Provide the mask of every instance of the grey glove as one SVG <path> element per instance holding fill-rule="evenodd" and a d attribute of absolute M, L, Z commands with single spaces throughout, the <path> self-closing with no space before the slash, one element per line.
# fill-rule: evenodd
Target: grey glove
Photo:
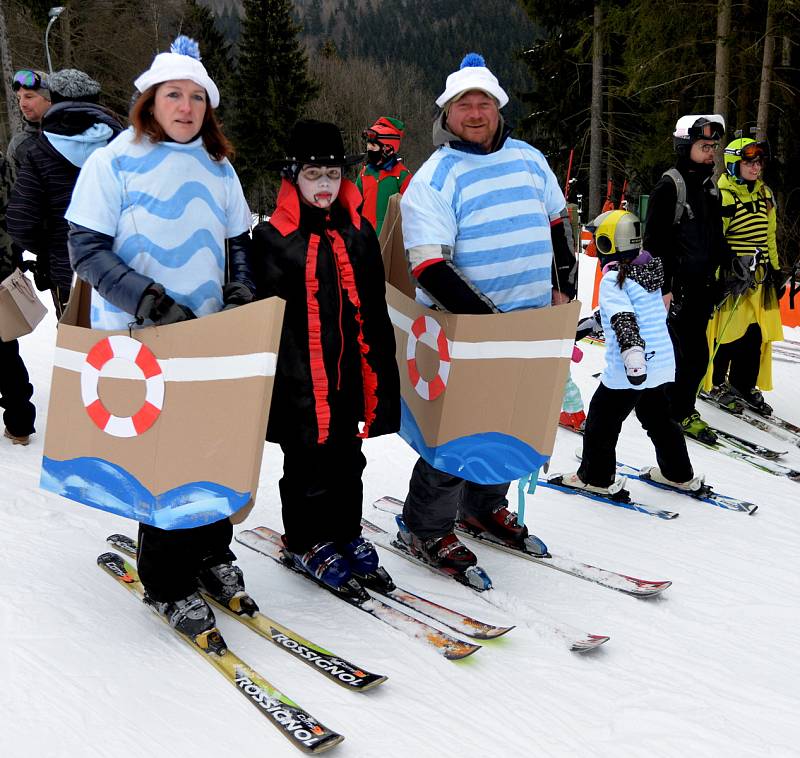
<path fill-rule="evenodd" d="M 166 325 L 196 318 L 195 314 L 187 307 L 176 303 L 173 298 L 166 294 L 163 286 L 157 283 L 152 283 L 143 295 L 136 310 L 136 321 L 140 326 L 147 319 L 151 320 L 155 325 Z"/>

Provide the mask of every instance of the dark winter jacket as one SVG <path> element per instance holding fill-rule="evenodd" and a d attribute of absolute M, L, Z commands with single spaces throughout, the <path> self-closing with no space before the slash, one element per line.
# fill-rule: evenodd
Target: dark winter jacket
<path fill-rule="evenodd" d="M 29 121 L 23 117 L 23 129 L 12 136 L 7 148 L 7 158 L 14 174 L 18 171 L 34 139 L 40 134 L 40 124 Z"/>
<path fill-rule="evenodd" d="M 0 155 L 0 281 L 10 275 L 18 263 L 16 254 L 13 249 L 11 238 L 6 231 L 6 209 L 13 185 L 11 165 L 1 153 Z"/>
<path fill-rule="evenodd" d="M 284 179 L 279 195 L 277 207 L 269 222 L 258 224 L 253 235 L 253 260 L 261 296 L 275 294 L 287 300 L 267 433 L 268 441 L 309 446 L 348 437 L 372 437 L 398 431 L 400 418 L 399 376 L 395 358 L 395 340 L 385 301 L 384 269 L 375 232 L 367 222 L 362 224 L 357 209 L 362 199 L 355 186 L 345 179 L 330 213 L 300 203 L 296 186 Z M 365 421 L 363 432 L 358 433 L 358 421 Z"/>
<path fill-rule="evenodd" d="M 32 139 L 18 173 L 8 210 L 8 228 L 15 242 L 36 255 L 36 281 L 41 290 L 54 285 L 69 288 L 73 276 L 67 248 L 68 223 L 64 218 L 80 168 L 93 150 L 106 144 L 123 129 L 111 114 L 98 105 L 68 101 L 55 104 L 46 113 L 42 123 L 42 134 Z"/>
<path fill-rule="evenodd" d="M 677 198 L 676 185 L 670 177 L 664 176 L 656 185 L 650 197 L 643 244 L 643 248 L 655 256 L 663 259 L 665 272 L 664 293 L 672 292 L 675 303 L 705 310 L 710 314 L 715 298 L 715 277 L 718 267 L 728 261 L 728 249 L 723 236 L 719 197 L 711 174 L 695 171 L 689 158 L 679 158 L 676 167 L 683 177 L 686 185 L 686 201 L 692 212 L 692 219 L 685 210 L 678 224 L 674 223 Z"/>

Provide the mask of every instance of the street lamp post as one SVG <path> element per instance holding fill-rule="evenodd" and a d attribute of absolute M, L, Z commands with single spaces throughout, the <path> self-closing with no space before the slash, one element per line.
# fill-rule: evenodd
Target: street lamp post
<path fill-rule="evenodd" d="M 48 73 L 52 74 L 53 70 L 51 60 L 48 41 L 49 33 L 51 27 L 56 20 L 65 9 L 65 6 L 57 6 L 49 8 L 48 15 L 50 19 L 46 28 L 45 37 L 45 44 L 48 69 Z"/>

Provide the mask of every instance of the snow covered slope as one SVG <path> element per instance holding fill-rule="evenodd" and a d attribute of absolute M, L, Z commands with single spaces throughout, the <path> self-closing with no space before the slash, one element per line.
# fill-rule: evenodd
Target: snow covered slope
<path fill-rule="evenodd" d="M 229 645 L 269 680 L 347 739 L 330 754 L 350 758 L 558 756 L 670 757 L 797 756 L 800 731 L 800 669 L 795 642 L 800 613 L 797 576 L 800 539 L 800 486 L 691 444 L 692 462 L 720 492 L 746 497 L 761 505 L 754 517 L 726 511 L 633 482 L 635 497 L 681 513 L 677 520 L 666 521 L 543 489 L 527 500 L 527 521 L 553 552 L 648 579 L 671 579 L 675 583 L 658 599 L 638 600 L 479 546 L 479 559 L 497 587 L 482 597 L 386 553 L 385 565 L 398 583 L 485 620 L 516 624 L 518 628 L 461 662 L 449 662 L 240 545 L 235 546 L 250 590 L 266 612 L 301 634 L 390 679 L 384 685 L 364 694 L 343 691 L 226 617 L 217 616 Z M 116 755 L 128 758 L 273 758 L 300 754 L 213 670 L 94 565 L 110 532 L 135 532 L 134 524 L 38 490 L 55 330 L 51 317 L 20 344 L 36 388 L 39 433 L 27 449 L 2 442 L 0 461 L 0 754 L 5 758 L 87 758 Z M 365 515 L 390 529 L 391 517 L 368 506 L 382 494 L 404 495 L 415 455 L 396 436 L 366 443 Z M 282 462 L 278 447 L 266 446 L 258 503 L 246 526 L 281 526 L 277 486 Z M 536 623 L 545 616 L 612 639 L 601 649 L 580 657 Z M 775 362 L 777 390 L 767 396 L 779 414 L 800 423 L 797 364 Z M 624 428 L 617 456 L 635 466 L 654 462 L 650 444 L 634 418 Z M 572 367 L 587 405 L 603 360 L 603 349 L 587 345 L 583 362 Z M 560 430 L 551 471 L 573 470 L 580 437 Z M 710 421 L 779 448 L 782 443 L 721 414 L 703 409 Z M 800 469 L 800 448 L 794 448 L 785 459 Z"/>

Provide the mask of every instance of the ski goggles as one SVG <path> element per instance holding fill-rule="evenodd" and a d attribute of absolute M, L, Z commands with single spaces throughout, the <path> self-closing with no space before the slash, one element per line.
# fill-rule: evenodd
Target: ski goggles
<path fill-rule="evenodd" d="M 719 122 L 708 122 L 700 126 L 693 126 L 689 128 L 688 133 L 691 140 L 710 139 L 716 140 L 721 138 L 725 132 L 724 127 Z"/>
<path fill-rule="evenodd" d="M 365 142 L 382 143 L 389 141 L 397 141 L 399 144 L 400 138 L 398 134 L 382 134 L 371 128 L 363 130 L 361 137 Z"/>
<path fill-rule="evenodd" d="M 12 83 L 12 88 L 15 93 L 21 88 L 36 90 L 46 88 L 43 80 L 43 76 L 37 71 L 27 69 L 23 69 L 17 71 L 14 75 Z"/>
<path fill-rule="evenodd" d="M 726 154 L 733 155 L 740 157 L 743 162 L 753 162 L 760 160 L 763 162 L 769 160 L 770 156 L 770 152 L 769 143 L 765 141 L 763 142 L 757 142 L 749 143 L 741 148 L 732 150 L 728 149 L 724 150 Z"/>

